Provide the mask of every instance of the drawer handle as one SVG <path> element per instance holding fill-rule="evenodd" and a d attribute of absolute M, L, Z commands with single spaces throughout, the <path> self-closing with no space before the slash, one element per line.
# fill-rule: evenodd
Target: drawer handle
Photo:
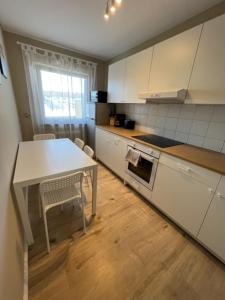
<path fill-rule="evenodd" d="M 178 169 L 181 171 L 188 173 L 189 173 L 193 170 L 189 167 L 187 167 L 181 166 L 179 163 L 178 165 Z"/>
<path fill-rule="evenodd" d="M 225 199 L 225 196 L 218 192 L 217 195 L 219 198 Z"/>
<path fill-rule="evenodd" d="M 208 188 L 209 193 L 212 194 L 214 191 L 212 188 Z"/>

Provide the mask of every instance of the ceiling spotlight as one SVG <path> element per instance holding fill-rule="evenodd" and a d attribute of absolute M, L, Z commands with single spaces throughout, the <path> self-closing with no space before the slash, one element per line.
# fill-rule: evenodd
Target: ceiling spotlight
<path fill-rule="evenodd" d="M 106 7 L 104 17 L 107 21 L 109 18 L 109 10 L 108 1 Z"/>
<path fill-rule="evenodd" d="M 112 0 L 111 2 L 110 9 L 111 13 L 114 13 L 116 11 L 115 0 Z"/>
<path fill-rule="evenodd" d="M 110 16 L 110 14 L 114 14 L 116 10 L 116 8 L 118 8 L 122 2 L 122 0 L 109 0 L 106 2 L 106 6 L 104 16 L 105 19 L 108 20 Z"/>

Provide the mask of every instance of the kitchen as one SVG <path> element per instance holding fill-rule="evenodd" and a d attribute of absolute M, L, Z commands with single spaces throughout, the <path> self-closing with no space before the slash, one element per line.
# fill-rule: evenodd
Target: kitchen
<path fill-rule="evenodd" d="M 187 1 L 174 1 L 173 8 L 177 21 L 154 34 L 135 42 L 131 46 L 111 44 L 111 50 L 101 43 L 102 53 L 108 51 L 107 59 L 84 54 L 46 42 L 47 38 L 40 39 L 21 30 L 13 31 L 10 19 L 0 15 L 3 28 L 1 44 L 5 45 L 9 68 L 8 74 L 3 66 L 0 89 L 5 100 L 5 94 L 10 94 L 11 104 L 7 116 L 14 114 L 11 130 L 21 127 L 21 133 L 12 131 L 10 166 L 11 170 L 7 176 L 13 178 L 11 200 L 13 207 L 8 219 L 15 218 L 11 234 L 16 237 L 19 254 L 15 259 L 14 246 L 8 242 L 13 264 L 7 257 L 8 275 L 14 267 L 13 284 L 20 293 L 9 289 L 6 281 L 1 291 L 3 299 L 77 299 L 220 299 L 224 299 L 225 259 L 225 203 L 225 42 L 224 34 L 225 22 L 225 3 L 216 1 L 213 6 L 201 1 L 202 5 L 192 2 L 189 11 Z M 57 174 L 62 176 L 81 170 L 84 177 L 82 186 L 85 199 L 81 207 L 60 203 L 61 209 L 55 206 L 48 214 L 48 229 L 46 230 L 45 210 L 42 189 L 47 179 L 53 180 Z M 136 11 L 137 4 L 125 1 L 99 1 L 95 11 L 101 7 L 105 8 L 101 25 L 113 26 Z M 67 87 L 64 82 L 62 95 L 59 87 L 66 73 L 65 65 L 74 59 L 75 72 L 66 74 L 70 81 L 76 83 L 67 91 L 75 101 L 69 109 L 76 111 L 76 116 L 69 112 L 70 125 L 66 116 L 63 121 L 59 115 L 67 109 L 65 91 Z M 158 8 L 159 16 L 171 16 L 170 6 L 164 2 L 148 4 L 145 0 L 145 6 Z M 41 123 L 41 110 L 37 109 L 38 98 L 45 98 L 44 108 L 49 115 L 44 115 L 49 123 Z M 35 134 L 53 134 L 53 140 L 35 141 Z M 90 157 L 84 150 L 84 146 L 94 150 Z M 54 67 L 58 70 L 52 75 L 49 69 Z M 59 68 L 65 59 L 63 73 Z M 163 13 L 163 5 L 167 5 L 168 11 Z M 39 205 L 43 205 L 44 219 Z M 79 98 L 87 100 L 85 106 Z M 38 67 L 34 77 L 35 62 Z M 79 146 L 77 139 L 85 143 Z M 159 26 L 159 19 L 153 21 Z M 143 24 L 136 30 L 143 30 Z M 4 130 L 9 121 L 5 120 Z M 10 11 L 5 1 L 4 6 Z M 143 13 L 143 6 L 138 13 Z M 35 94 L 41 85 L 42 89 Z M 131 34 L 130 40 L 136 36 Z"/>

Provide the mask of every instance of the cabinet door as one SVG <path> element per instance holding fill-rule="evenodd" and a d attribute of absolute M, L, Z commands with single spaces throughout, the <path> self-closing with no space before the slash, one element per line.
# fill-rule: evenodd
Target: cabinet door
<path fill-rule="evenodd" d="M 116 103 L 123 102 L 124 98 L 124 86 L 125 68 L 126 60 L 124 59 L 112 64 L 109 66 L 108 77 L 108 102 L 112 103 Z"/>
<path fill-rule="evenodd" d="M 119 176 L 124 179 L 125 177 L 125 167 L 126 163 L 125 158 L 127 151 L 127 142 L 126 140 L 115 135 L 112 140 L 113 144 L 112 148 L 111 152 L 112 151 L 113 162 L 111 167 L 114 172 Z"/>
<path fill-rule="evenodd" d="M 152 48 L 148 48 L 148 49 L 142 51 L 127 58 L 126 62 L 125 83 L 125 89 L 124 96 L 125 102 L 130 103 L 144 103 L 147 101 L 139 99 L 138 98 L 138 93 L 147 91 L 148 87 L 149 78 L 150 72 L 150 68 L 152 57 Z"/>
<path fill-rule="evenodd" d="M 154 47 L 152 65 L 150 75 L 150 80 L 149 89 L 154 91 L 160 90 L 187 89 L 193 65 L 194 59 L 196 53 L 201 31 L 202 25 L 200 25 L 155 45 Z"/>
<path fill-rule="evenodd" d="M 110 167 L 112 159 L 110 154 L 109 152 L 111 147 L 110 146 L 110 137 L 107 132 L 98 128 L 96 128 L 96 142 L 95 140 L 96 146 L 96 157 L 102 161 L 105 164 Z"/>
<path fill-rule="evenodd" d="M 214 197 L 202 226 L 199 234 L 198 239 L 203 243 L 213 252 L 225 261 L 225 177 L 223 176 L 220 182 Z"/>
<path fill-rule="evenodd" d="M 124 139 L 116 135 L 106 131 L 96 128 L 96 157 L 101 161 L 114 172 L 123 179 L 125 175 L 125 158 L 127 150 L 127 143 L 126 139 Z"/>
<path fill-rule="evenodd" d="M 225 104 L 225 14 L 209 21 L 204 24 L 202 33 L 198 49 L 190 82 L 189 88 L 188 103 L 198 103 L 221 104 Z"/>
<path fill-rule="evenodd" d="M 176 166 L 179 168 L 172 168 L 160 162 L 157 170 L 157 174 L 153 190 L 152 202 L 175 221 L 189 232 L 195 236 L 197 236 L 199 230 L 205 216 L 211 200 L 213 196 L 211 189 L 206 185 L 191 176 L 192 170 L 184 164 Z"/>

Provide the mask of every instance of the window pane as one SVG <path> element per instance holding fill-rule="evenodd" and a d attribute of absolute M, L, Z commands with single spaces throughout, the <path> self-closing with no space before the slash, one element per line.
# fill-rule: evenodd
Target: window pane
<path fill-rule="evenodd" d="M 84 101 L 84 93 L 85 79 L 81 77 L 74 76 L 68 75 L 64 73 L 60 73 L 43 70 L 41 70 L 41 77 L 42 87 L 44 99 L 44 107 L 45 117 L 73 117 L 82 118 L 82 101 Z"/>

